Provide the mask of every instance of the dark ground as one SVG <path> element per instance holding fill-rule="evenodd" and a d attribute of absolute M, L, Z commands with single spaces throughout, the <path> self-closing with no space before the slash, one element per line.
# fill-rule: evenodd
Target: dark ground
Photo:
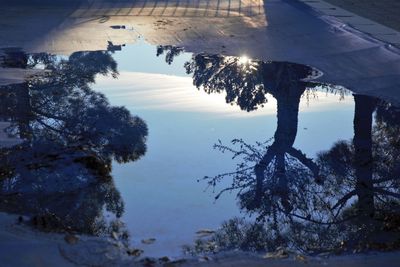
<path fill-rule="evenodd" d="M 400 31 L 400 0 L 323 0 L 332 4 L 347 10 L 356 14 L 367 18 L 394 29 Z"/>

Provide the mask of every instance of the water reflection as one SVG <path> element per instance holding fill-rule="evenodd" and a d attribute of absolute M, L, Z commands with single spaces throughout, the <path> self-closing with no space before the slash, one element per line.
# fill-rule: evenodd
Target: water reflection
<path fill-rule="evenodd" d="M 217 187 L 227 178 L 232 183 L 216 195 L 217 200 L 225 191 L 237 192 L 239 205 L 243 211 L 256 216 L 256 221 L 252 223 L 241 219 L 227 221 L 211 239 L 198 241 L 196 245 L 188 250 L 195 252 L 208 252 L 220 249 L 274 250 L 282 246 L 310 253 L 338 250 L 391 249 L 400 246 L 399 215 L 399 175 L 400 171 L 399 158 L 399 143 L 400 109 L 384 101 L 367 96 L 355 95 L 354 138 L 349 141 L 339 141 L 328 151 L 320 152 L 315 159 L 306 156 L 301 150 L 294 147 L 298 124 L 299 103 L 301 98 L 321 89 L 333 91 L 344 97 L 345 92 L 337 88 L 312 82 L 313 77 L 321 74 L 309 67 L 290 63 L 249 61 L 243 62 L 240 58 L 201 54 L 195 56 L 185 66 L 188 74 L 192 74 L 195 86 L 209 93 L 226 93 L 226 103 L 238 105 L 242 110 L 252 111 L 266 104 L 269 94 L 277 100 L 277 126 L 274 137 L 266 142 L 261 142 L 251 145 L 240 139 L 233 140 L 231 145 L 226 145 L 220 142 L 213 147 L 224 153 L 230 153 L 238 162 L 234 171 L 204 178 L 210 186 Z"/>
<path fill-rule="evenodd" d="M 310 159 L 299 150 L 293 147 L 297 131 L 300 99 L 308 87 L 310 89 L 318 85 L 305 82 L 317 71 L 305 66 L 288 63 L 249 61 L 242 63 L 240 58 L 216 56 L 197 55 L 191 63 L 186 64 L 187 72 L 193 74 L 194 84 L 199 88 L 203 88 L 209 93 L 226 91 L 226 103 L 236 103 L 242 110 L 251 111 L 267 102 L 267 94 L 272 95 L 277 101 L 277 129 L 274 136 L 273 141 L 263 153 L 257 155 L 254 159 L 257 163 L 254 168 L 255 178 L 254 188 L 242 195 L 242 204 L 249 209 L 259 208 L 263 199 L 268 198 L 267 202 L 274 202 L 277 196 L 288 213 L 292 208 L 289 200 L 290 184 L 296 183 L 298 173 L 310 171 L 315 180 L 319 177 L 319 167 Z M 243 182 L 249 182 L 241 180 L 236 182 L 232 189 L 238 189 L 243 188 Z M 248 166 L 244 169 L 238 170 L 242 175 L 248 176 Z M 216 147 L 224 151 L 227 147 L 221 145 Z M 237 140 L 236 142 L 246 145 L 243 141 Z M 294 164 L 296 160 L 301 164 Z M 285 161 L 291 161 L 290 165 Z M 301 179 L 303 183 L 306 179 Z"/>
<path fill-rule="evenodd" d="M 110 174 L 113 160 L 122 163 L 137 160 L 146 153 L 147 124 L 141 119 L 132 115 L 126 108 L 111 106 L 104 95 L 93 91 L 90 87 L 95 81 L 96 75 L 110 75 L 115 78 L 118 74 L 116 63 L 109 52 L 102 51 L 92 52 L 77 52 L 66 58 L 45 54 L 28 55 L 20 51 L 6 53 L 5 67 L 24 68 L 39 68 L 45 73 L 29 79 L 23 83 L 5 86 L 0 89 L 0 119 L 8 124 L 5 130 L 8 136 L 19 139 L 18 145 L 0 148 L 0 171 L 1 179 L 0 210 L 30 216 L 34 224 L 44 230 L 63 230 L 68 229 L 91 234 L 98 234 L 108 229 L 113 229 L 119 225 L 108 220 L 105 214 L 111 214 L 118 219 L 124 211 L 124 204 Z"/>

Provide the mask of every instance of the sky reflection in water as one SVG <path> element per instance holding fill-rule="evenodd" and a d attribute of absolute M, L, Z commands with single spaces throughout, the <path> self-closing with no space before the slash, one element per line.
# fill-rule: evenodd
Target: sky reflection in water
<path fill-rule="evenodd" d="M 43 55 L 23 64 L 35 64 L 35 60 L 45 64 L 57 74 L 20 85 L 9 86 L 10 91 L 1 98 L 12 108 L 2 110 L 2 118 L 13 122 L 8 132 L 26 140 L 19 149 L 4 149 L 2 155 L 9 165 L 2 174 L 14 178 L 18 185 L 10 185 L 6 193 L 18 193 L 12 200 L 15 204 L 1 207 L 5 211 L 34 215 L 48 209 L 81 232 L 94 233 L 93 222 L 102 222 L 102 229 L 114 227 L 103 208 L 123 219 L 133 245 L 142 247 L 146 254 L 154 256 L 179 255 L 183 244 L 192 244 L 197 230 L 204 228 L 217 229 L 223 221 L 238 216 L 252 215 L 252 219 L 278 217 L 281 226 L 265 223 L 274 234 L 265 238 L 275 244 L 270 249 L 280 244 L 299 246 L 295 238 L 288 241 L 287 235 L 281 234 L 292 226 L 292 218 L 316 221 L 314 215 L 332 222 L 328 211 L 320 210 L 321 214 L 312 213 L 316 206 L 307 193 L 300 199 L 301 189 L 322 191 L 327 169 L 333 173 L 348 168 L 349 172 L 342 175 L 346 185 L 339 194 L 326 196 L 333 203 L 358 183 L 360 175 L 368 178 L 368 168 L 360 168 L 350 159 L 345 159 L 337 169 L 332 163 L 339 148 L 361 161 L 368 162 L 368 153 L 375 153 L 361 146 L 366 142 L 350 144 L 353 137 L 354 96 L 339 89 L 304 81 L 313 69 L 295 64 L 250 61 L 213 55 L 192 55 L 174 50 L 179 56 L 169 57 L 172 47 L 157 48 L 140 43 L 113 54 L 99 52 L 77 53 L 64 61 Z M 81 192 L 68 203 L 87 203 L 86 197 L 96 203 L 96 209 L 89 214 L 69 213 L 73 220 L 69 222 L 59 210 L 70 210 L 57 202 L 39 199 L 36 193 L 46 196 L 53 194 L 47 180 L 38 183 L 32 179 L 39 176 L 46 177 L 55 170 L 59 170 L 59 183 L 65 187 L 61 195 L 68 191 Z M 386 146 L 381 139 L 386 135 L 392 139 L 398 123 L 397 110 L 380 101 L 371 98 L 355 97 L 370 110 L 356 110 L 365 118 L 372 118 L 372 112 L 377 110 L 379 131 L 374 131 L 374 141 Z M 235 138 L 242 139 L 245 146 L 272 139 L 254 151 L 259 157 L 250 156 L 233 160 L 230 153 L 220 154 L 218 149 L 238 148 L 228 143 Z M 62 154 L 61 158 L 51 159 L 52 163 L 32 170 L 23 164 L 16 166 L 17 158 L 24 158 L 28 161 L 36 160 L 43 165 L 43 159 L 29 153 L 28 147 L 36 148 L 44 157 L 50 157 L 46 147 L 51 146 L 55 154 Z M 387 165 L 374 172 L 374 177 L 387 177 L 399 170 L 392 163 L 398 156 L 394 146 Z M 33 112 L 21 113 L 24 97 L 13 94 L 14 90 L 22 93 L 28 89 Z M 217 192 L 233 185 L 237 187 L 244 190 L 237 197 L 236 192 L 224 194 L 215 202 Z M 154 245 L 141 245 L 140 240 L 151 237 L 158 239 Z M 371 204 L 371 195 L 380 197 L 386 193 L 375 191 L 364 198 Z M 239 247 L 245 249 L 245 243 L 223 243 L 230 248 Z M 204 192 L 208 182 L 215 176 L 215 191 L 211 188 Z M 20 204 L 27 199 L 33 199 L 31 207 L 25 207 Z M 106 176 L 106 182 L 97 183 L 95 177 Z M 329 182 L 326 186 L 337 188 L 342 183 Z M 78 182 L 71 182 L 70 177 L 81 177 Z M 219 139 L 221 143 L 214 151 L 213 146 Z M 398 190 L 394 185 L 389 185 L 391 192 Z M 335 246 L 337 239 L 325 246 Z M 368 136 L 361 136 L 358 140 L 368 140 Z M 231 175 L 219 176 L 230 171 L 235 172 Z M 226 233 L 220 231 L 219 236 L 226 238 Z M 90 188 L 96 195 L 85 193 Z M 360 126 L 368 129 L 368 121 Z M 210 179 L 200 180 L 206 175 L 211 175 Z M 82 205 L 82 211 L 92 210 Z M 352 230 L 351 224 L 342 227 Z M 52 189 L 60 189 L 59 185 L 54 185 Z M 92 172 L 99 168 L 103 173 Z M 255 175 L 254 166 L 260 173 Z"/>

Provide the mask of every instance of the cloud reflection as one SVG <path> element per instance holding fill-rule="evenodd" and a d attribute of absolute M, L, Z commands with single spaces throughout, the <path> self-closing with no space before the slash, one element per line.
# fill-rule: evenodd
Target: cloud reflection
<path fill-rule="evenodd" d="M 112 102 L 117 105 L 124 105 L 129 109 L 177 112 L 206 113 L 222 117 L 226 116 L 239 118 L 272 115 L 276 114 L 276 100 L 272 97 L 268 97 L 268 102 L 263 108 L 250 112 L 241 111 L 237 105 L 225 105 L 225 94 L 207 94 L 206 92 L 197 90 L 191 77 L 184 77 L 161 74 L 157 74 L 134 72 L 121 72 L 117 83 L 111 78 L 101 76 L 97 77 L 95 89 L 107 94 Z M 339 96 L 321 91 L 313 92 L 308 98 L 302 98 L 299 109 L 303 112 L 317 112 L 337 108 L 337 104 L 340 100 L 343 107 L 352 105 L 352 98 L 346 98 L 341 101 Z"/>

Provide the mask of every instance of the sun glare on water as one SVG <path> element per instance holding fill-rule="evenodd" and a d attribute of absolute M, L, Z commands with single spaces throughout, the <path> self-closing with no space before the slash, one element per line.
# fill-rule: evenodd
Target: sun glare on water
<path fill-rule="evenodd" d="M 250 63 L 251 59 L 250 61 L 250 58 L 245 55 L 244 55 L 240 57 L 239 58 L 238 63 L 242 65 L 244 65 Z"/>

